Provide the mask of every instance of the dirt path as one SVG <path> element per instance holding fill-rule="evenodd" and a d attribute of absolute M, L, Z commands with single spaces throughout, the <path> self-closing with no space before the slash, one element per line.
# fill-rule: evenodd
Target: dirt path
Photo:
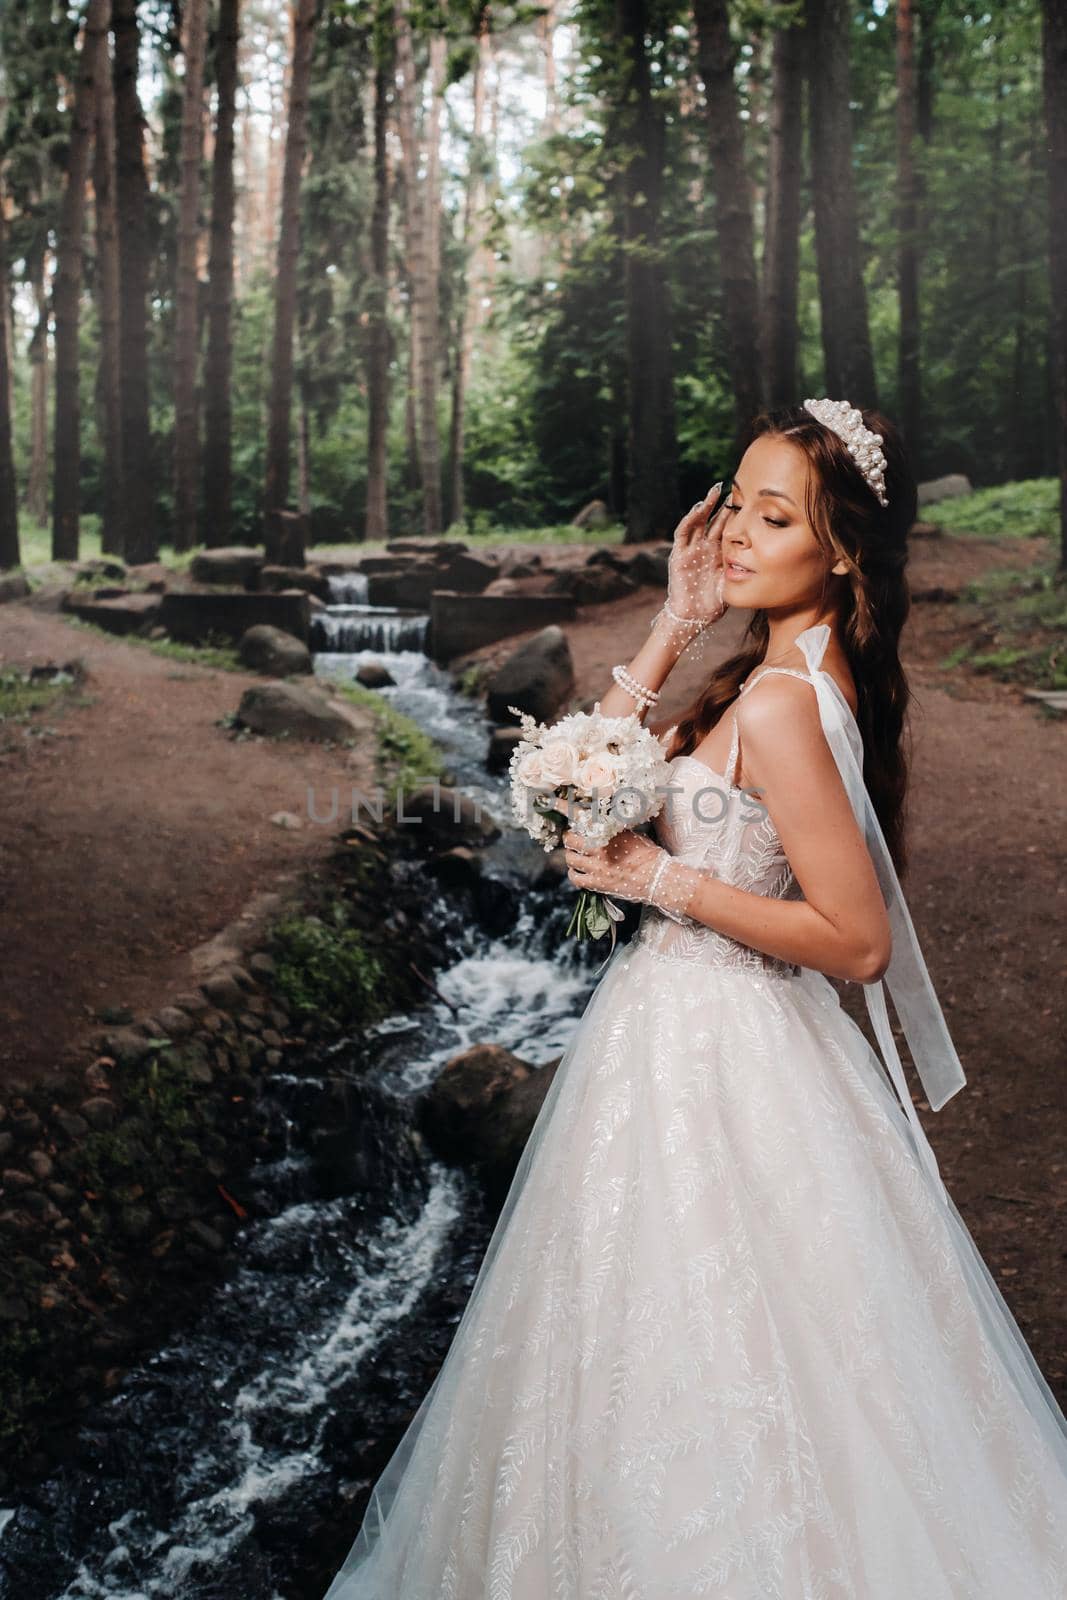
<path fill-rule="evenodd" d="M 53 736 L 26 737 L 10 725 L 2 731 L 0 841 L 0 1082 L 45 1078 L 85 1061 L 86 1042 L 102 1027 L 92 1014 L 107 1005 L 151 1010 L 183 988 L 195 987 L 189 952 L 238 916 L 256 891 L 283 888 L 303 864 L 327 849 L 336 829 L 307 822 L 307 785 L 325 799 L 331 787 L 372 786 L 377 738 L 368 712 L 366 746 L 347 749 L 234 737 L 217 719 L 237 709 L 243 689 L 263 679 L 171 660 L 141 646 L 107 638 L 20 603 L 0 607 L 0 659 L 9 666 L 83 659 L 89 675 L 83 691 L 90 705 L 69 704 L 32 720 L 55 729 Z M 283 810 L 305 819 L 300 830 L 282 828 L 269 820 Z"/>

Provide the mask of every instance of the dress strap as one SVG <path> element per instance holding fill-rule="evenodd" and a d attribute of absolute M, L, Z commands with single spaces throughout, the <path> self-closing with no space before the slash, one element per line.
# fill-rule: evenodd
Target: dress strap
<path fill-rule="evenodd" d="M 813 685 L 815 681 L 811 675 L 792 668 L 771 666 L 759 671 L 741 685 L 738 696 L 738 700 L 762 677 L 776 673 L 794 676 Z M 726 771 L 726 780 L 733 787 L 737 788 L 737 773 L 735 769 L 739 751 L 739 732 L 737 722 L 737 709 L 735 701 L 732 713 L 733 730 L 729 755 Z"/>

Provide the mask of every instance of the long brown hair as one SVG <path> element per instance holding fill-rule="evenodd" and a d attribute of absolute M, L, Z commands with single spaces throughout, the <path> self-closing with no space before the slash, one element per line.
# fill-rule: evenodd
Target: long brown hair
<path fill-rule="evenodd" d="M 910 759 L 904 742 L 911 693 L 899 659 L 899 638 L 911 605 L 905 570 L 908 557 L 907 536 L 917 514 L 918 492 L 901 434 L 885 415 L 875 410 L 861 410 L 864 425 L 882 436 L 888 506 L 883 509 L 842 440 L 800 405 L 761 412 L 751 424 L 746 444 L 763 435 L 782 436 L 803 450 L 811 465 L 806 502 L 807 517 L 827 558 L 819 610 L 825 610 L 833 583 L 838 589 L 835 623 L 855 682 L 858 698 L 857 721 L 863 738 L 865 782 L 898 873 L 903 877 L 907 864 L 905 807 Z M 679 721 L 669 754 L 688 754 L 704 739 L 737 697 L 740 687 L 765 658 L 769 634 L 767 612 L 758 608 L 749 621 L 740 650 L 716 669 L 708 684 Z M 839 559 L 847 562 L 847 576 L 831 576 L 830 569 Z"/>

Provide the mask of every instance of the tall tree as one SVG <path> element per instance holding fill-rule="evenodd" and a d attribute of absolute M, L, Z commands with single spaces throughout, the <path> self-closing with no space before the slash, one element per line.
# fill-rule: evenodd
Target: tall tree
<path fill-rule="evenodd" d="M 308 100 L 311 60 L 318 11 L 317 0 L 295 0 L 287 128 L 274 298 L 274 323 L 264 498 L 266 549 L 269 559 L 303 559 L 303 553 L 282 548 L 283 536 L 278 514 L 287 509 L 289 495 L 293 360 L 293 337 L 296 307 L 301 182 L 307 147 Z"/>
<path fill-rule="evenodd" d="M 411 358 L 409 364 L 409 416 L 414 426 L 422 493 L 423 530 L 428 536 L 440 533 L 442 526 L 440 451 L 436 412 L 437 370 L 438 277 L 435 270 L 436 185 L 433 180 L 439 96 L 443 77 L 442 35 L 431 35 L 431 74 L 426 175 L 420 176 L 422 145 L 418 127 L 415 55 L 409 0 L 395 0 L 396 59 L 399 76 L 397 99 L 397 124 L 403 156 L 403 185 L 406 244 L 405 255 L 411 302 Z"/>
<path fill-rule="evenodd" d="M 484 199 L 485 152 L 483 131 L 486 82 L 490 32 L 490 7 L 487 1 L 479 6 L 475 22 L 477 44 L 473 60 L 473 119 L 464 198 L 463 237 L 465 268 L 459 294 L 453 374 L 449 459 L 450 471 L 450 523 L 463 520 L 465 512 L 463 465 L 466 392 L 480 289 L 478 271 L 478 235 L 481 231 L 480 214 Z M 548 87 L 546 94 L 553 118 L 555 114 L 554 90 Z M 552 41 L 550 33 L 547 39 L 547 59 L 552 59 Z M 551 21 L 550 13 L 545 20 L 546 29 Z"/>
<path fill-rule="evenodd" d="M 803 33 L 796 21 L 775 27 L 772 49 L 772 76 L 762 291 L 763 365 L 766 403 L 775 409 L 797 402 L 798 367 L 797 315 L 802 134 Z"/>
<path fill-rule="evenodd" d="M 850 102 L 850 57 L 849 40 L 852 10 L 849 0 L 806 0 L 805 21 L 811 167 L 826 394 L 862 408 L 876 406 L 878 402 L 861 258 L 856 194 L 853 173 L 853 138 Z"/>
<path fill-rule="evenodd" d="M 654 28 L 647 0 L 614 0 L 615 45 L 622 65 L 613 110 L 621 163 L 619 194 L 625 280 L 628 411 L 626 542 L 637 542 L 669 536 L 678 519 L 678 464 L 668 288 L 661 231 L 665 149 L 664 113 L 653 92 L 651 68 L 646 40 Z"/>
<path fill-rule="evenodd" d="M 234 173 L 236 99 L 240 29 L 240 0 L 220 0 L 215 56 L 217 103 L 212 169 L 212 202 L 209 265 L 208 335 L 204 371 L 204 414 L 205 430 L 203 460 L 205 543 L 220 547 L 229 541 L 232 513 L 232 396 L 235 190 Z"/>
<path fill-rule="evenodd" d="M 0 316 L 0 570 L 7 570 L 19 566 L 21 560 L 19 538 L 16 482 L 13 454 L 10 400 L 11 392 L 11 352 L 9 342 L 9 327 L 6 317 Z M 10 289 L 8 273 L 6 219 L 3 192 L 0 188 L 0 307 L 10 304 Z"/>
<path fill-rule="evenodd" d="M 716 227 L 716 249 L 722 286 L 727 372 L 734 403 L 734 455 L 739 458 L 745 447 L 747 428 L 762 402 L 763 389 L 759 329 L 759 301 L 752 208 L 743 125 L 735 82 L 735 51 L 730 34 L 729 8 L 725 0 L 694 0 L 699 66 L 704 84 L 707 134 Z"/>
<path fill-rule="evenodd" d="M 207 0 L 184 0 L 182 23 L 184 70 L 180 156 L 181 183 L 178 230 L 174 364 L 175 387 L 174 462 L 175 517 L 173 546 L 185 551 L 197 543 L 198 435 L 197 377 L 199 337 L 199 282 L 198 263 L 201 159 L 203 152 L 203 93 L 207 22 Z"/>
<path fill-rule="evenodd" d="M 93 168 L 94 226 L 96 252 L 95 290 L 100 336 L 96 389 L 96 406 L 103 464 L 101 550 L 120 555 L 123 549 L 123 488 L 120 347 L 119 259 L 115 183 L 115 129 L 113 83 L 107 33 L 101 41 L 101 61 L 95 84 Z"/>
<path fill-rule="evenodd" d="M 64 188 L 59 215 L 54 303 L 56 364 L 52 552 L 54 560 L 70 560 L 78 558 L 81 462 L 79 362 L 79 334 L 85 200 L 91 154 L 97 76 L 107 65 L 106 39 L 111 0 L 89 0 L 76 76 Z"/>
<path fill-rule="evenodd" d="M 36 312 L 36 320 L 29 344 L 31 432 L 30 461 L 25 494 L 26 508 L 38 527 L 47 526 L 49 505 L 48 466 L 49 461 L 48 440 L 49 329 L 51 320 L 51 305 L 46 284 L 48 252 L 46 246 L 46 238 L 42 238 L 26 262 L 27 274 L 33 293 Z"/>
<path fill-rule="evenodd" d="M 374 127 L 374 204 L 371 228 L 370 281 L 368 286 L 367 367 L 368 423 L 367 445 L 368 449 L 365 538 L 372 541 L 386 538 L 388 529 L 387 498 L 387 435 L 389 404 L 389 367 L 391 338 L 388 319 L 390 179 L 387 141 L 391 82 L 394 70 L 391 33 L 387 12 L 379 13 L 375 30 Z"/>
<path fill-rule="evenodd" d="M 913 453 L 918 448 L 921 421 L 920 312 L 919 286 L 918 201 L 915 156 L 918 111 L 915 59 L 915 14 L 913 0 L 897 0 L 896 20 L 897 106 L 897 207 L 896 214 L 899 312 L 898 346 L 897 420 Z"/>
<path fill-rule="evenodd" d="M 1042 0 L 1042 26 L 1043 90 L 1047 156 L 1047 191 L 1049 199 L 1048 245 L 1052 316 L 1050 338 L 1051 373 L 1055 415 L 1054 429 L 1057 466 L 1060 483 L 1060 556 L 1056 578 L 1067 584 L 1067 209 L 1062 200 L 1067 191 L 1067 5 L 1064 0 Z"/>
<path fill-rule="evenodd" d="M 159 548 L 155 517 L 149 399 L 147 307 L 148 270 L 148 186 L 145 165 L 144 122 L 138 89 L 139 35 L 136 0 L 113 0 L 111 23 L 114 41 L 114 94 L 116 141 L 116 189 L 120 274 L 120 371 L 123 450 L 122 510 L 123 514 L 123 554 L 131 564 L 155 560 Z"/>

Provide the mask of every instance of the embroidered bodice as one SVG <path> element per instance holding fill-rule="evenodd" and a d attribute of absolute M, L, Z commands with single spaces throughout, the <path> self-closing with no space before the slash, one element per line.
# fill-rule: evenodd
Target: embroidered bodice
<path fill-rule="evenodd" d="M 772 821 L 759 796 L 736 785 L 739 743 L 735 704 L 732 714 L 732 738 L 726 774 L 721 776 L 696 757 L 685 755 L 672 758 L 671 792 L 651 826 L 657 842 L 689 865 L 710 870 L 722 881 L 747 891 L 777 898 L 803 898 Z M 801 971 L 797 965 L 769 956 L 688 917 L 682 924 L 653 907 L 644 906 L 633 944 L 655 955 L 788 977 Z M 739 699 L 763 677 L 778 672 L 812 684 L 810 675 L 791 668 L 767 667 L 742 684 Z M 669 742 L 673 727 L 664 738 Z"/>

